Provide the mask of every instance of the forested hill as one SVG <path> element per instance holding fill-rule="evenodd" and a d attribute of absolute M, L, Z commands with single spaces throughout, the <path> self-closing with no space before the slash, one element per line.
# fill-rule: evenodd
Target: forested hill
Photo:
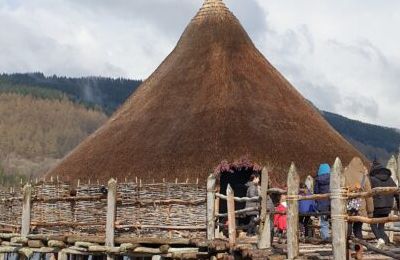
<path fill-rule="evenodd" d="M 100 107 L 106 114 L 110 115 L 119 105 L 123 103 L 126 99 L 142 82 L 138 80 L 121 79 L 123 78 L 116 79 L 100 77 L 91 77 L 73 78 L 53 76 L 47 77 L 41 73 L 28 73 L 22 74 L 19 73 L 15 74 L 0 74 L 0 92 L 13 92 L 26 94 L 30 94 L 34 96 L 45 97 L 49 96 L 53 97 L 63 93 L 71 100 L 78 103 L 82 103 L 90 107 Z"/>
<path fill-rule="evenodd" d="M 40 73 L 28 73 L 26 74 L 0 74 L 0 97 L 3 101 L 0 119 L 0 145 L 0 176 L 2 171 L 2 167 L 12 169 L 18 168 L 20 164 L 29 165 L 37 163 L 37 168 L 44 168 L 42 161 L 57 160 L 61 158 L 106 120 L 106 116 L 114 112 L 136 89 L 141 84 L 141 80 L 118 79 L 95 77 L 72 78 L 53 76 L 48 77 Z M 339 115 L 327 112 L 321 112 L 332 126 L 371 160 L 376 157 L 384 162 L 393 154 L 398 152 L 400 144 L 400 134 L 398 130 L 364 123 L 346 118 Z M 27 135 L 23 130 L 25 125 L 30 128 Z M 40 173 L 40 170 L 34 170 L 33 173 Z M 31 110 L 24 103 L 30 104 Z M 14 106 L 11 110 L 9 106 Z M 70 121 L 68 125 L 65 121 Z"/>
<path fill-rule="evenodd" d="M 349 119 L 340 115 L 328 112 L 322 112 L 326 120 L 340 133 L 349 141 L 365 154 L 368 158 L 372 159 L 377 158 L 383 161 L 387 160 L 393 153 L 398 153 L 400 144 L 400 132 L 398 129 L 385 127 L 361 122 L 356 120 Z"/>

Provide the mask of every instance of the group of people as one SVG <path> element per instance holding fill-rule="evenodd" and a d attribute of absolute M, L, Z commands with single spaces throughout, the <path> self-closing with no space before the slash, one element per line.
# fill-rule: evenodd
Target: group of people
<path fill-rule="evenodd" d="M 358 192 L 363 191 L 367 192 L 374 188 L 381 187 L 398 187 L 391 176 L 391 171 L 383 166 L 375 160 L 372 165 L 369 171 L 364 165 L 360 158 L 354 158 L 344 170 L 345 182 L 345 187 L 351 191 Z M 400 202 L 399 195 L 377 195 L 373 197 L 350 199 L 347 203 L 347 212 L 349 215 L 373 218 L 379 218 L 388 217 L 393 209 L 395 200 L 398 209 L 400 209 Z M 303 200 L 299 201 L 300 224 L 303 232 L 306 237 L 312 237 L 312 231 L 310 223 L 312 213 L 319 213 L 320 231 L 321 240 L 330 241 L 330 209 L 331 211 L 330 199 L 324 200 Z M 300 191 L 301 195 L 322 194 L 330 193 L 330 179 L 331 169 L 328 164 L 321 164 L 313 183 L 309 178 L 305 183 L 301 184 Z M 274 204 L 270 198 L 267 202 L 267 208 L 276 213 L 271 220 L 271 225 L 276 233 L 280 235 L 284 234 L 286 230 L 286 199 L 283 194 Z M 371 228 L 377 240 L 377 247 L 382 248 L 385 244 L 389 243 L 389 239 L 384 229 L 385 224 L 372 224 Z M 247 197 L 255 197 L 260 195 L 260 176 L 257 174 L 253 174 L 248 183 Z M 259 211 L 255 210 L 247 213 L 249 219 L 249 223 L 247 231 L 247 235 L 255 235 Z M 349 223 L 348 230 L 348 236 L 353 235 L 361 240 L 363 237 L 362 229 L 363 223 L 359 222 Z M 258 206 L 257 202 L 247 202 L 246 208 L 251 207 L 255 208 Z"/>
<path fill-rule="evenodd" d="M 398 187 L 391 176 L 391 171 L 383 166 L 375 160 L 372 165 L 369 171 L 364 165 L 360 158 L 354 158 L 344 170 L 345 182 L 345 187 L 351 191 L 356 192 L 368 192 L 377 187 Z M 396 206 L 399 210 L 399 195 L 375 195 L 374 197 L 350 199 L 347 203 L 347 212 L 349 215 L 366 217 L 371 218 L 379 218 L 388 217 L 392 211 L 396 200 Z M 314 194 L 324 194 L 330 192 L 330 169 L 328 164 L 321 165 L 315 181 Z M 381 249 L 385 244 L 389 243 L 389 238 L 385 232 L 385 223 L 380 224 L 372 224 L 371 229 L 378 241 L 376 246 Z M 329 227 L 329 214 L 320 217 L 320 231 L 322 239 L 330 240 Z M 348 236 L 354 235 L 356 238 L 363 239 L 362 229 L 363 223 L 361 222 L 348 223 Z M 320 200 L 316 202 L 316 212 L 330 212 L 330 200 Z"/>

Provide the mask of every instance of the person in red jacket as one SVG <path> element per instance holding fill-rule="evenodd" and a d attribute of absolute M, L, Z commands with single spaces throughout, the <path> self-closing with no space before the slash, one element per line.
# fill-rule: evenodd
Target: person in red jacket
<path fill-rule="evenodd" d="M 275 211 L 276 213 L 274 216 L 274 226 L 276 230 L 276 233 L 280 239 L 283 237 L 286 232 L 287 226 L 287 220 L 286 209 L 287 211 L 286 196 L 284 195 L 282 195 L 280 201 L 280 203 L 275 207 Z"/>

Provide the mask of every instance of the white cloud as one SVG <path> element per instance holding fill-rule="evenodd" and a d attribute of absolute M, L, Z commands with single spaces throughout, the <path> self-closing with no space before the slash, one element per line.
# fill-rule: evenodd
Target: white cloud
<path fill-rule="evenodd" d="M 303 0 L 294 0 L 280 1 L 276 0 L 258 1 L 267 12 L 266 19 L 270 29 L 266 31 L 265 40 L 257 44 L 271 61 L 274 65 L 278 67 L 302 93 L 319 107 L 354 118 L 370 122 L 391 126 L 400 127 L 400 119 L 395 114 L 400 108 L 397 101 L 400 96 L 399 84 L 400 80 L 400 49 L 398 45 L 400 38 L 396 31 L 400 24 L 400 2 L 395 0 L 377 1 L 369 0 L 365 1 L 359 0 L 348 1 L 344 0 L 319 1 Z"/>
<path fill-rule="evenodd" d="M 400 50 L 399 46 L 400 36 L 397 31 L 400 26 L 400 1 L 396 0 L 329 0 L 323 1 L 303 0 L 226 0 L 227 4 L 240 20 L 262 52 L 303 94 L 320 108 L 369 122 L 400 127 L 400 119 L 397 115 L 400 105 L 397 101 L 400 97 Z M 145 78 L 151 73 L 173 48 L 185 27 L 201 5 L 202 0 L 53 0 L 0 0 L 0 72 L 16 72 L 41 71 L 47 74 L 53 74 L 73 76 L 98 75 L 118 77 Z"/>

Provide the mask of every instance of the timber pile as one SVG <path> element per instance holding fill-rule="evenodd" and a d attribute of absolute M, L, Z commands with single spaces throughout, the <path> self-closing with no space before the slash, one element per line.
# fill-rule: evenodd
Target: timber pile
<path fill-rule="evenodd" d="M 101 238 L 92 236 L 81 237 L 73 236 L 57 236 L 35 235 L 29 235 L 26 237 L 21 237 L 20 234 L 0 234 L 0 254 L 13 253 L 18 253 L 29 258 L 35 253 L 46 253 L 64 255 L 64 254 L 85 255 L 98 255 L 129 256 L 158 255 L 162 257 L 177 259 L 196 259 L 209 258 L 210 256 L 205 248 L 209 245 L 205 241 L 193 240 L 193 241 L 182 239 L 146 239 L 123 237 L 116 238 L 116 246 L 110 247 L 104 246 L 104 237 Z"/>

